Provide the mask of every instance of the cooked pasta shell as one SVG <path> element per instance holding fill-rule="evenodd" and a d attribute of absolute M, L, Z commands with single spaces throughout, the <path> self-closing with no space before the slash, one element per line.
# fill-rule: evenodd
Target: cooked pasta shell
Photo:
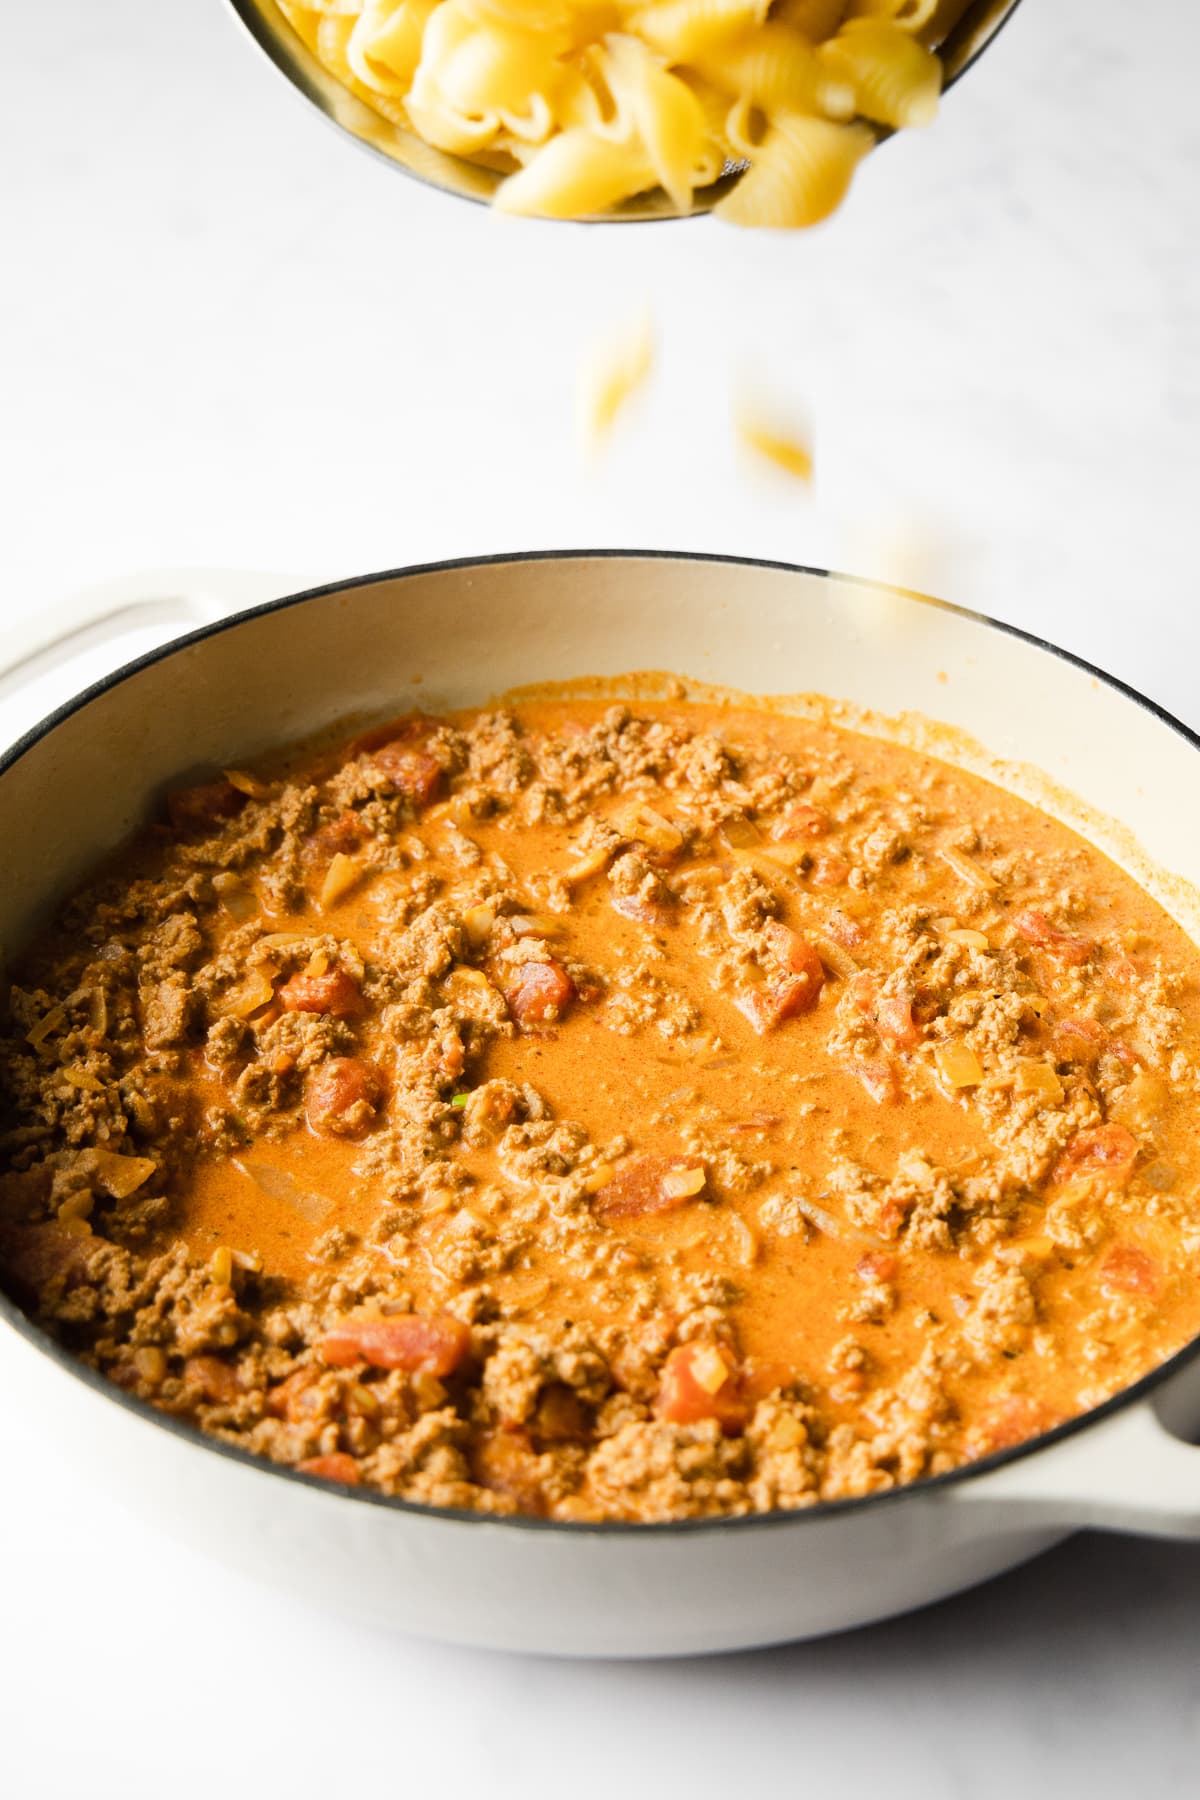
<path fill-rule="evenodd" d="M 725 163 L 736 160 L 736 155 L 730 142 L 727 129 L 731 103 L 729 95 L 703 79 L 694 78 L 689 71 L 689 84 L 699 103 L 704 117 L 707 137 L 707 156 L 720 159 L 717 163 L 717 174 Z"/>
<path fill-rule="evenodd" d="M 770 0 L 663 0 L 633 15 L 631 23 L 637 33 L 673 63 L 689 62 L 698 54 L 765 20 Z"/>
<path fill-rule="evenodd" d="M 847 0 L 778 0 L 772 12 L 772 19 L 791 26 L 816 44 L 831 36 L 842 23 L 847 11 Z"/>
<path fill-rule="evenodd" d="M 354 76 L 347 59 L 346 50 L 355 22 L 353 18 L 330 13 L 319 18 L 316 35 L 316 51 L 321 61 L 338 80 L 349 86 L 353 86 Z"/>
<path fill-rule="evenodd" d="M 907 31 L 920 33 L 930 24 L 938 10 L 938 0 L 845 0 L 845 18 L 868 18 L 888 21 Z"/>
<path fill-rule="evenodd" d="M 735 428 L 741 444 L 758 458 L 769 463 L 795 479 L 807 483 L 811 482 L 814 468 L 811 433 L 796 424 L 785 424 L 744 400 L 735 410 Z"/>
<path fill-rule="evenodd" d="M 613 35 L 606 40 L 607 80 L 619 120 L 625 117 L 643 147 L 657 180 L 680 212 L 690 208 L 695 176 L 706 147 L 706 123 L 700 103 L 685 82 L 667 71 L 642 41 L 627 35 Z"/>
<path fill-rule="evenodd" d="M 534 33 L 539 37 L 546 52 L 556 56 L 567 54 L 577 43 L 577 9 L 570 0 L 455 0 L 463 13 L 484 29 Z"/>
<path fill-rule="evenodd" d="M 346 56 L 353 73 L 364 86 L 376 93 L 401 97 L 406 93 L 421 59 L 425 27 L 440 0 L 369 0 L 356 21 L 346 46 Z"/>
<path fill-rule="evenodd" d="M 728 110 L 725 127 L 727 137 L 737 161 L 753 163 L 762 148 L 768 129 L 766 114 L 750 100 L 743 96 L 734 100 Z"/>
<path fill-rule="evenodd" d="M 906 31 L 889 22 L 863 19 L 849 21 L 832 41 L 822 46 L 819 54 L 831 71 L 853 82 L 859 114 L 877 123 L 899 128 L 929 125 L 936 115 L 943 71 L 938 58 Z"/>
<path fill-rule="evenodd" d="M 819 111 L 829 116 L 848 120 L 855 112 L 854 82 L 830 69 L 815 47 L 796 29 L 770 21 L 760 28 L 744 33 L 728 44 L 698 56 L 694 66 L 715 86 L 742 97 L 770 113 L 781 111 Z"/>
<path fill-rule="evenodd" d="M 638 144 L 620 144 L 579 126 L 559 134 L 544 146 L 528 165 L 499 185 L 493 204 L 510 213 L 559 218 L 580 218 L 604 211 L 621 200 L 655 185 L 655 176 L 644 151 Z"/>
<path fill-rule="evenodd" d="M 843 199 L 859 161 L 872 145 L 872 134 L 861 126 L 837 124 L 815 117 L 799 115 L 781 118 L 768 134 L 751 167 L 714 211 L 728 222 L 745 226 L 793 228 L 811 226 L 831 214 Z"/>
<path fill-rule="evenodd" d="M 499 120 L 504 132 L 511 140 L 532 146 L 542 146 L 559 128 L 554 112 L 545 96 L 540 93 L 532 93 L 523 112 L 499 109 Z"/>
<path fill-rule="evenodd" d="M 527 115 L 534 98 L 557 86 L 558 75 L 552 55 L 548 54 L 543 40 L 531 32 L 474 27 L 432 67 L 433 78 L 441 95 L 452 108 L 469 116 L 505 111 Z"/>
<path fill-rule="evenodd" d="M 413 128 L 424 141 L 433 147 L 454 155 L 473 156 L 493 145 L 502 122 L 496 114 L 472 118 L 457 112 L 438 98 L 418 99 L 413 91 L 404 104 Z"/>
<path fill-rule="evenodd" d="M 653 327 L 648 314 L 644 314 L 596 345 L 581 367 L 576 403 L 578 432 L 584 445 L 594 446 L 608 434 L 620 412 L 649 376 L 653 365 L 655 349 Z"/>
<path fill-rule="evenodd" d="M 317 48 L 317 31 L 321 16 L 306 7 L 294 4 L 289 0 L 277 0 L 279 9 L 293 30 L 301 39 L 309 49 L 315 52 Z"/>

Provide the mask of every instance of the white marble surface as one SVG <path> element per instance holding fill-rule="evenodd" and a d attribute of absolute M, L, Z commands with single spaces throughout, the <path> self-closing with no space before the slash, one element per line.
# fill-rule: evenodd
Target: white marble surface
<path fill-rule="evenodd" d="M 8 256 L 1 290 L 0 601 L 5 617 L 40 611 L 72 587 L 145 565 L 203 562 L 336 575 L 444 555 L 552 545 L 624 544 L 750 552 L 895 575 L 1058 639 L 1200 724 L 1193 688 L 1200 633 L 1192 526 L 1200 388 L 1196 252 L 1200 147 L 1190 102 L 1200 25 L 1194 8 L 1160 3 L 1133 42 L 1121 0 L 1032 0 L 927 136 L 895 142 L 866 168 L 847 212 L 806 240 L 744 239 L 709 224 L 606 230 L 515 225 L 427 194 L 333 137 L 254 58 L 217 1 L 62 0 L 6 13 L 0 226 Z M 1200 1748 L 1200 1549 L 1082 1538 L 988 1589 L 916 1617 L 829 1643 L 701 1664 L 581 1667 L 477 1656 L 361 1633 L 229 1577 L 76 1490 L 68 1452 L 0 1386 L 0 1531 L 6 1567 L 0 1641 L 3 1790 L 26 1797 L 242 1794 L 260 1780 L 304 1799 L 348 1787 L 527 1796 L 738 1792 L 949 1796 L 1194 1794 Z M 585 468 L 570 447 L 571 384 L 581 340 L 648 300 L 664 344 L 661 378 L 599 468 Z M 820 479 L 812 499 L 739 464 L 726 429 L 730 383 L 747 375 L 776 384 L 815 415 Z M 0 703 L 3 735 L 57 694 L 47 677 Z M 119 655 L 94 645 L 69 678 Z"/>

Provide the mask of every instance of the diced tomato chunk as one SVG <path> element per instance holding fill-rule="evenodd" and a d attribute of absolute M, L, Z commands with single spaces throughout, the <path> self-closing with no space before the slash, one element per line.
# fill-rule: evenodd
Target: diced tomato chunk
<path fill-rule="evenodd" d="M 867 932 L 859 923 L 837 907 L 830 910 L 827 922 L 827 928 L 831 937 L 845 948 L 856 949 L 866 942 Z"/>
<path fill-rule="evenodd" d="M 202 1398 L 211 1403 L 223 1405 L 233 1404 L 241 1394 L 242 1389 L 237 1370 L 214 1355 L 202 1354 L 188 1357 L 182 1367 L 185 1383 L 199 1390 Z"/>
<path fill-rule="evenodd" d="M 613 896 L 611 903 L 613 910 L 622 916 L 642 924 L 655 925 L 665 923 L 666 913 L 662 907 L 633 895 L 618 895 Z"/>
<path fill-rule="evenodd" d="M 1123 1185 L 1130 1177 L 1138 1153 L 1136 1140 L 1124 1126 L 1113 1121 L 1075 1133 L 1068 1141 L 1057 1162 L 1054 1173 L 1057 1180 L 1066 1180 L 1093 1175 L 1106 1175 L 1116 1185 Z"/>
<path fill-rule="evenodd" d="M 873 1015 L 875 1024 L 880 1036 L 897 1048 L 906 1049 L 913 1047 L 922 1041 L 923 1033 L 913 1015 L 913 1003 L 910 999 L 897 996 L 883 996 L 876 1002 Z"/>
<path fill-rule="evenodd" d="M 1153 1296 L 1159 1291 L 1162 1279 L 1160 1266 L 1152 1256 L 1134 1246 L 1117 1244 L 1106 1252 L 1099 1265 L 1102 1285 L 1105 1289 L 1121 1293 Z"/>
<path fill-rule="evenodd" d="M 853 977 L 849 985 L 851 1000 L 857 1011 L 874 1025 L 881 1038 L 895 1048 L 911 1048 L 923 1040 L 922 1023 L 936 1011 L 936 1004 L 903 996 L 878 996 L 878 979 L 870 973 L 863 972 Z"/>
<path fill-rule="evenodd" d="M 481 1436 L 474 1445 L 472 1456 L 472 1475 L 480 1486 L 507 1496 L 520 1512 L 536 1516 L 544 1514 L 547 1507 L 547 1496 L 542 1476 L 542 1464 L 527 1431 L 519 1427 L 502 1427 Z"/>
<path fill-rule="evenodd" d="M 333 857 L 337 853 L 348 854 L 361 847 L 369 834 L 366 826 L 358 814 L 348 810 L 335 819 L 326 823 L 313 832 L 307 841 L 308 848 L 316 855 Z"/>
<path fill-rule="evenodd" d="M 265 1402 L 266 1411 L 274 1417 L 283 1418 L 294 1424 L 300 1423 L 321 1412 L 325 1406 L 325 1397 L 319 1388 L 320 1372 L 315 1367 L 307 1366 L 297 1370 L 269 1390 Z"/>
<path fill-rule="evenodd" d="M 838 887 L 845 884 L 851 872 L 851 865 L 843 859 L 828 855 L 820 855 L 815 860 L 809 876 L 814 885 L 824 887 Z"/>
<path fill-rule="evenodd" d="M 450 1315 L 425 1316 L 417 1314 L 404 1314 L 391 1317 L 347 1317 L 319 1342 L 320 1355 L 327 1364 L 347 1368 L 361 1361 L 378 1368 L 427 1373 L 440 1378 L 454 1373 L 467 1356 L 472 1343 L 469 1327 Z"/>
<path fill-rule="evenodd" d="M 810 1005 L 815 1006 L 824 982 L 824 967 L 816 949 L 807 939 L 777 921 L 770 921 L 764 928 L 764 933 L 773 954 L 788 972 L 810 981 L 813 989 Z"/>
<path fill-rule="evenodd" d="M 416 712 L 371 728 L 351 741 L 345 752 L 347 759 L 358 758 L 392 744 L 403 744 L 409 746 L 425 744 L 436 727 L 436 721 L 428 715 Z"/>
<path fill-rule="evenodd" d="M 560 963 L 552 959 L 544 962 L 530 962 L 519 966 L 504 994 L 514 1019 L 521 1025 L 555 1022 L 576 996 L 575 985 Z"/>
<path fill-rule="evenodd" d="M 6 1278 L 24 1295 L 35 1302 L 43 1289 L 58 1282 L 66 1289 L 86 1283 L 91 1275 L 93 1263 L 108 1254 L 110 1246 L 105 1239 L 94 1236 L 74 1236 L 55 1220 L 24 1226 L 0 1224 L 0 1266 Z"/>
<path fill-rule="evenodd" d="M 853 1072 L 870 1098 L 878 1104 L 894 1103 L 899 1097 L 898 1088 L 894 1071 L 889 1063 L 881 1059 L 859 1058 L 852 1063 Z"/>
<path fill-rule="evenodd" d="M 804 838 L 820 838 L 829 830 L 828 816 L 818 808 L 807 803 L 798 803 L 790 808 L 775 821 L 771 828 L 770 836 L 777 841 L 786 841 Z"/>
<path fill-rule="evenodd" d="M 715 1419 L 726 1433 L 735 1434 L 744 1429 L 748 1419 L 748 1408 L 741 1394 L 739 1377 L 726 1352 L 713 1345 L 691 1342 L 674 1348 L 666 1359 L 660 1379 L 656 1407 L 659 1417 L 670 1423 L 691 1424 Z"/>
<path fill-rule="evenodd" d="M 1069 965 L 1077 966 L 1087 961 L 1096 949 L 1094 939 L 1065 933 L 1052 926 L 1044 913 L 1035 909 L 1025 909 L 1013 915 L 1013 923 L 1020 936 L 1027 942 L 1046 951 Z"/>
<path fill-rule="evenodd" d="M 225 778 L 174 791 L 167 796 L 167 811 L 171 826 L 180 831 L 214 830 L 222 821 L 234 817 L 246 804 L 248 797 Z"/>
<path fill-rule="evenodd" d="M 383 774 L 394 790 L 404 795 L 417 806 L 429 803 L 435 796 L 441 783 L 443 772 L 440 763 L 426 751 L 412 747 L 409 743 L 400 740 L 385 744 L 372 753 L 371 760 L 375 768 Z"/>
<path fill-rule="evenodd" d="M 1048 1430 L 1053 1422 L 1040 1402 L 1028 1396 L 1014 1394 L 996 1400 L 983 1412 L 973 1436 L 975 1456 L 990 1454 L 1012 1447 Z"/>
<path fill-rule="evenodd" d="M 1080 1017 L 1064 1019 L 1054 1026 L 1053 1035 L 1054 1052 L 1061 1060 L 1080 1063 L 1093 1063 L 1109 1042 L 1109 1034 L 1098 1021 Z"/>
<path fill-rule="evenodd" d="M 591 1422 L 587 1409 L 576 1391 L 565 1383 L 553 1382 L 543 1389 L 531 1427 L 538 1442 L 552 1443 L 585 1441 L 590 1434 Z"/>
<path fill-rule="evenodd" d="M 885 1251 L 866 1251 L 855 1265 L 855 1274 L 861 1279 L 874 1282 L 892 1282 L 898 1271 L 897 1257 Z"/>
<path fill-rule="evenodd" d="M 321 1013 L 341 1017 L 353 1016 L 363 1011 L 363 999 L 357 983 L 349 973 L 339 967 L 318 975 L 296 974 L 278 990 L 278 998 L 285 1010 Z"/>
<path fill-rule="evenodd" d="M 340 1451 L 307 1459 L 296 1465 L 299 1472 L 348 1485 L 359 1485 L 361 1479 L 358 1466 L 353 1457 Z"/>
<path fill-rule="evenodd" d="M 788 1019 L 810 1011 L 818 1004 L 824 982 L 824 968 L 816 948 L 797 933 L 775 920 L 765 926 L 765 935 L 772 953 L 787 973 L 739 996 L 734 1003 L 760 1035 Z"/>
<path fill-rule="evenodd" d="M 848 990 L 852 1003 L 861 1016 L 868 1018 L 873 1014 L 878 988 L 878 982 L 875 976 L 866 972 L 860 972 L 851 979 Z"/>
<path fill-rule="evenodd" d="M 1140 978 L 1141 973 L 1136 962 L 1130 956 L 1122 954 L 1114 958 L 1109 967 L 1110 978 L 1122 986 L 1131 987 L 1136 985 Z"/>
<path fill-rule="evenodd" d="M 594 1195 L 592 1204 L 595 1213 L 606 1218 L 630 1217 L 664 1213 L 688 1204 L 705 1187 L 704 1179 L 688 1193 L 689 1182 L 683 1178 L 690 1172 L 706 1173 L 697 1158 L 678 1155 L 645 1154 L 628 1160 L 619 1167 L 611 1180 Z M 664 1179 L 674 1174 L 674 1181 Z"/>
<path fill-rule="evenodd" d="M 735 1004 L 760 1036 L 789 1019 L 811 1011 L 819 999 L 820 987 L 807 975 L 789 975 L 781 979 L 747 991 L 736 998 Z"/>
<path fill-rule="evenodd" d="M 322 1135 L 352 1135 L 365 1129 L 377 1111 L 385 1090 L 384 1077 L 377 1064 L 366 1059 L 343 1057 L 327 1059 L 309 1079 L 306 1098 L 306 1115 L 310 1128 Z"/>

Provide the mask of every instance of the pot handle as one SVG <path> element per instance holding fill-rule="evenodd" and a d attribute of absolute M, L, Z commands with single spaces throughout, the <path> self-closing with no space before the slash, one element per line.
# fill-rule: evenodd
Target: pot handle
<path fill-rule="evenodd" d="M 99 583 L 50 604 L 33 616 L 7 623 L 0 639 L 0 680 L 42 659 L 53 665 L 77 640 L 105 626 L 113 629 L 104 635 L 118 636 L 129 627 L 154 623 L 156 619 L 189 627 L 208 623 L 244 607 L 279 597 L 307 584 L 284 575 L 210 568 L 148 570 Z"/>
<path fill-rule="evenodd" d="M 955 1502 L 980 1512 L 994 1507 L 1006 1522 L 1104 1528 L 1161 1538 L 1200 1539 L 1200 1450 L 1169 1429 L 1150 1400 L 1126 1408 L 1057 1444 L 948 1490 Z"/>

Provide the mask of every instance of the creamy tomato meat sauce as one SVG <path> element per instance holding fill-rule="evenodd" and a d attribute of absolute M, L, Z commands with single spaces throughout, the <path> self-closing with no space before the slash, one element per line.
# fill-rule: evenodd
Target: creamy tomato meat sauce
<path fill-rule="evenodd" d="M 74 899 L 15 971 L 1 1062 L 6 1088 L 0 1258 L 9 1291 L 85 1361 L 128 1390 L 228 1441 L 316 1475 L 428 1503 L 574 1519 L 658 1520 L 797 1507 L 908 1483 L 1039 1433 L 1128 1385 L 1200 1331 L 1197 950 L 1154 901 L 1086 842 L 1028 804 L 930 757 L 830 725 L 747 708 L 558 700 L 443 718 L 406 717 L 350 745 L 251 775 L 235 770 L 169 796 L 167 814 Z"/>

